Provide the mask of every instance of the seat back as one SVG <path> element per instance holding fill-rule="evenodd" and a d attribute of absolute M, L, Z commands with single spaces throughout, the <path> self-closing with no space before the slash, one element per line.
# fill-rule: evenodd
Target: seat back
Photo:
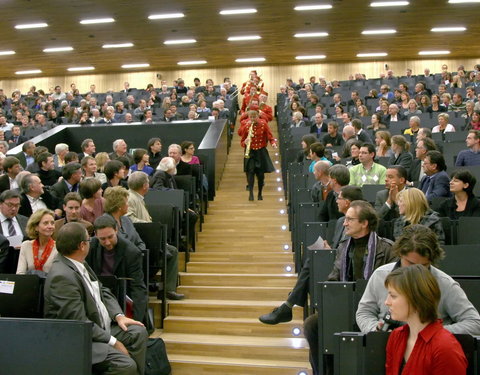
<path fill-rule="evenodd" d="M 44 279 L 36 275 L 0 274 L 0 283 L 2 283 L 2 291 L 0 294 L 0 316 L 4 317 L 21 318 L 39 318 L 43 317 L 43 293 Z"/>
<path fill-rule="evenodd" d="M 446 254 L 445 258 L 440 262 L 439 268 L 446 273 L 452 276 L 480 276 L 480 256 L 478 244 L 465 244 L 461 245 L 448 245 L 442 246 Z"/>

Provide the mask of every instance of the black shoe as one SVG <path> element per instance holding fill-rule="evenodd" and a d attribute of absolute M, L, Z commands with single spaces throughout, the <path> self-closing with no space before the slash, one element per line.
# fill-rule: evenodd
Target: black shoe
<path fill-rule="evenodd" d="M 259 193 L 257 199 L 259 200 L 263 200 L 263 196 L 260 194 Z"/>
<path fill-rule="evenodd" d="M 249 201 L 254 201 L 254 196 L 252 191 L 250 191 L 249 196 Z"/>
<path fill-rule="evenodd" d="M 286 322 L 288 322 L 292 320 L 292 309 L 289 307 L 284 303 L 279 307 L 275 308 L 271 313 L 260 316 L 259 319 L 262 323 L 266 324 L 275 325 L 279 323 Z"/>
<path fill-rule="evenodd" d="M 174 300 L 180 300 L 184 299 L 185 295 L 183 294 L 172 291 L 169 291 L 166 293 L 167 299 Z"/>

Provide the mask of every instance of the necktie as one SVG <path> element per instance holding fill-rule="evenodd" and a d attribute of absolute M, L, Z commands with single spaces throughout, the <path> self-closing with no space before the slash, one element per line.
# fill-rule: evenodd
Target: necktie
<path fill-rule="evenodd" d="M 89 285 L 91 289 L 92 294 L 103 323 L 103 328 L 110 334 L 110 325 L 111 319 L 110 319 L 108 311 L 105 306 L 101 298 L 101 292 L 99 286 L 98 280 L 92 280 L 88 271 L 85 266 L 82 273 L 85 280 Z"/>
<path fill-rule="evenodd" d="M 428 191 L 430 187 L 430 184 L 431 180 L 429 176 L 425 176 L 425 179 L 421 190 L 427 195 Z"/>
<path fill-rule="evenodd" d="M 8 231 L 9 237 L 11 237 L 16 235 L 16 231 L 13 222 L 14 221 L 10 218 L 7 219 L 8 227 Z"/>

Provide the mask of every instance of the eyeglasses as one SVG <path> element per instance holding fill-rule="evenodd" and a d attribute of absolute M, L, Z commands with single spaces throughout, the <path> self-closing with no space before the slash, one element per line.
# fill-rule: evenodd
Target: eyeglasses
<path fill-rule="evenodd" d="M 84 240 L 81 242 L 85 242 L 90 243 L 92 239 L 90 238 Z"/>
<path fill-rule="evenodd" d="M 16 204 L 8 202 L 4 202 L 5 205 L 9 208 L 20 208 L 21 204 L 20 203 Z"/>
<path fill-rule="evenodd" d="M 344 221 L 347 222 L 351 222 L 355 220 L 359 220 L 359 218 L 355 218 L 346 216 L 345 217 Z"/>

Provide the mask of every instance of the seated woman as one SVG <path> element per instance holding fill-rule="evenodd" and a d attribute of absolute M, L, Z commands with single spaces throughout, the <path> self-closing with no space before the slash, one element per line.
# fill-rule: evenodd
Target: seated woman
<path fill-rule="evenodd" d="M 427 112 L 428 108 L 430 107 L 431 103 L 430 99 L 428 95 L 422 95 L 420 98 L 420 104 L 419 108 L 422 112 L 423 113 Z"/>
<path fill-rule="evenodd" d="M 333 117 L 335 119 L 343 119 L 344 108 L 340 105 L 339 105 L 334 108 L 335 113 Z"/>
<path fill-rule="evenodd" d="M 104 199 L 102 196 L 103 191 L 101 187 L 101 183 L 97 178 L 93 178 L 82 181 L 80 184 L 79 192 L 83 199 L 82 204 L 80 210 L 80 214 L 83 219 L 88 221 L 93 224 L 94 224 L 95 219 L 104 214 Z"/>
<path fill-rule="evenodd" d="M 52 237 L 55 230 L 55 224 L 54 213 L 47 209 L 40 209 L 31 215 L 27 223 L 26 232 L 28 236 L 33 240 L 23 242 L 20 249 L 18 264 L 16 274 L 25 274 L 30 271 L 41 271 L 48 273 L 57 254 L 55 243 Z"/>
<path fill-rule="evenodd" d="M 408 109 L 402 113 L 406 116 L 413 115 L 418 115 L 422 113 L 422 111 L 418 109 L 418 106 L 416 101 L 414 100 L 416 99 L 410 99 L 408 103 Z"/>
<path fill-rule="evenodd" d="M 472 115 L 471 120 L 466 126 L 466 129 L 464 130 L 480 130 L 480 112 L 479 110 L 475 110 Z"/>
<path fill-rule="evenodd" d="M 350 168 L 360 163 L 359 158 L 360 149 L 362 144 L 362 142 L 358 141 L 354 141 L 350 146 L 350 158 L 345 159 L 345 167 Z"/>
<path fill-rule="evenodd" d="M 101 173 L 104 173 L 104 167 L 106 163 L 110 160 L 109 154 L 106 152 L 100 152 L 95 155 L 95 159 L 97 167 L 97 171 Z"/>
<path fill-rule="evenodd" d="M 194 143 L 190 141 L 183 141 L 180 146 L 182 151 L 182 153 L 181 160 L 189 164 L 200 164 L 200 161 L 198 157 L 194 155 L 195 149 Z"/>
<path fill-rule="evenodd" d="M 439 319 L 437 311 L 441 296 L 440 288 L 437 281 L 427 267 L 421 264 L 416 264 L 405 267 L 400 267 L 391 272 L 385 279 L 385 286 L 388 290 L 388 294 L 385 304 L 389 309 L 393 320 L 406 322 L 407 324 L 394 330 L 389 337 L 386 349 L 386 375 L 411 374 L 466 374 L 468 363 L 461 346 L 452 333 L 446 330 Z"/>
<path fill-rule="evenodd" d="M 449 119 L 449 115 L 446 113 L 440 113 L 438 116 L 438 125 L 434 127 L 433 126 L 432 133 L 437 133 L 454 132 L 456 131 L 454 126 L 448 123 Z"/>
<path fill-rule="evenodd" d="M 197 110 L 197 114 L 198 114 L 200 119 L 207 119 L 211 112 L 210 108 L 207 107 L 207 103 L 206 100 L 199 100 Z"/>
<path fill-rule="evenodd" d="M 441 105 L 441 99 L 439 95 L 437 94 L 433 94 L 431 97 L 431 105 L 427 108 L 427 112 L 431 113 L 438 112 L 446 112 L 447 110 L 447 108 L 445 106 Z"/>
<path fill-rule="evenodd" d="M 153 175 L 154 171 L 154 170 L 149 164 L 149 155 L 147 150 L 145 149 L 140 148 L 135 150 L 133 156 L 134 160 L 134 164 L 129 168 L 129 174 L 136 171 L 141 171 L 145 173 L 149 176 Z"/>
<path fill-rule="evenodd" d="M 403 111 L 407 111 L 409 108 L 409 102 L 411 98 L 408 92 L 405 91 L 401 93 L 401 104 L 399 104 L 400 110 Z"/>
<path fill-rule="evenodd" d="M 175 160 L 170 157 L 164 157 L 157 166 L 157 170 L 153 176 L 150 180 L 150 188 L 154 190 L 169 190 L 177 188 L 176 183 L 174 177 L 176 173 L 176 167 Z"/>
<path fill-rule="evenodd" d="M 296 161 L 298 162 L 302 162 L 306 160 L 310 160 L 310 145 L 318 141 L 317 137 L 315 135 L 311 134 L 307 134 L 302 137 L 301 145 L 302 149 L 297 155 L 297 157 Z"/>
<path fill-rule="evenodd" d="M 393 236 L 395 240 L 401 236 L 404 228 L 409 225 L 414 224 L 420 224 L 430 228 L 437 236 L 440 243 L 445 244 L 445 235 L 440 218 L 437 213 L 429 208 L 429 205 L 425 195 L 422 191 L 416 188 L 409 188 L 399 192 L 397 196 L 397 203 L 399 210 L 400 217 L 393 221 Z"/>
<path fill-rule="evenodd" d="M 383 129 L 387 129 L 386 124 L 385 126 L 382 122 L 382 116 L 378 113 L 374 113 L 371 117 L 371 124 L 367 126 L 367 130 L 372 130 L 375 132 L 376 132 Z"/>
<path fill-rule="evenodd" d="M 413 156 L 409 151 L 410 147 L 410 143 L 408 143 L 404 136 L 400 135 L 394 135 L 391 140 L 392 145 L 391 147 L 393 154 L 389 161 L 389 165 L 402 165 L 409 173 L 413 160 Z"/>
<path fill-rule="evenodd" d="M 368 117 L 369 115 L 369 114 L 368 110 L 366 106 L 362 104 L 357 107 L 357 113 L 356 117 L 359 118 L 364 117 Z"/>
<path fill-rule="evenodd" d="M 403 134 L 405 135 L 416 136 L 420 129 L 420 126 L 421 122 L 419 117 L 417 116 L 411 116 L 409 120 L 409 128 L 405 130 Z"/>
<path fill-rule="evenodd" d="M 471 173 L 471 172 L 465 169 L 461 169 L 451 173 L 450 190 L 455 196 L 443 201 L 439 209 L 439 215 L 442 217 L 448 217 L 453 220 L 458 220 L 458 218 L 464 216 L 468 217 L 475 216 L 480 216 L 480 201 L 475 197 L 473 192 L 476 182 L 476 178 Z"/>
<path fill-rule="evenodd" d="M 394 154 L 391 148 L 391 135 L 389 131 L 385 130 L 380 130 L 375 133 L 376 154 L 377 157 L 390 157 Z"/>

